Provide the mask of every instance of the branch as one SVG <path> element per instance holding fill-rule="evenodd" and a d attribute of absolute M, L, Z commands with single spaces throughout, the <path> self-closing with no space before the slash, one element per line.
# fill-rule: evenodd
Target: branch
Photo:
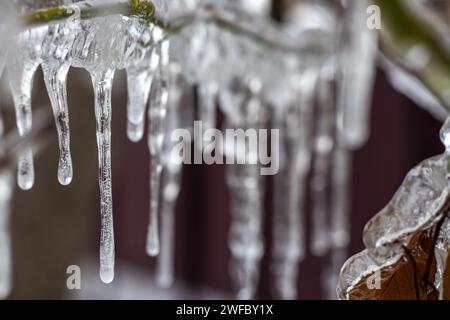
<path fill-rule="evenodd" d="M 139 17 L 143 22 L 158 26 L 166 31 L 166 38 L 179 33 L 189 26 L 194 24 L 199 21 L 213 23 L 218 27 L 232 33 L 252 40 L 269 49 L 275 50 L 298 55 L 304 54 L 306 48 L 297 46 L 294 42 L 289 40 L 273 25 L 272 29 L 273 33 L 272 37 L 250 29 L 243 24 L 231 19 L 220 13 L 214 5 L 210 4 L 205 4 L 199 8 L 200 14 L 194 13 L 177 17 L 170 21 L 165 21 L 158 16 L 155 9 L 155 5 L 149 0 L 130 0 L 126 3 L 120 2 L 94 5 L 86 1 L 67 6 L 63 6 L 41 9 L 25 14 L 22 18 L 26 25 L 33 26 L 66 19 L 74 16 L 78 14 L 80 19 L 83 20 L 116 14 Z M 306 49 L 314 52 L 321 49 L 311 46 Z"/>
<path fill-rule="evenodd" d="M 145 20 L 154 24 L 162 24 L 161 20 L 157 22 L 154 16 L 155 8 L 152 2 L 147 0 L 130 0 L 126 3 L 121 2 L 113 3 L 101 4 L 94 6 L 87 1 L 67 6 L 61 6 L 36 10 L 25 14 L 22 18 L 25 23 L 29 25 L 43 24 L 44 23 L 66 19 L 79 13 L 81 19 L 88 19 L 96 17 L 118 14 L 129 16 L 137 16 Z"/>
<path fill-rule="evenodd" d="M 450 84 L 450 50 L 439 36 L 439 32 L 435 27 L 426 21 L 424 17 L 417 12 L 413 11 L 407 1 L 399 0 L 374 0 L 374 3 L 378 5 L 381 9 L 383 22 L 382 40 L 381 48 L 391 60 L 399 64 L 401 68 L 417 77 L 442 103 L 445 108 L 450 112 L 450 98 L 449 94 Z M 411 55 L 415 52 L 412 50 L 419 50 L 424 53 L 424 57 L 420 60 L 418 65 L 411 61 Z M 419 65 L 421 61 L 424 65 Z"/>

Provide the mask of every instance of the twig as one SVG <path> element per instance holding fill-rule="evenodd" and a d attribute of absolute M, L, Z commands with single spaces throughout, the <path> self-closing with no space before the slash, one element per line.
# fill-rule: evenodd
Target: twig
<path fill-rule="evenodd" d="M 401 62 L 401 67 L 409 73 L 415 75 L 443 104 L 446 109 L 450 112 L 450 101 L 448 93 L 450 86 L 450 50 L 443 40 L 439 38 L 439 32 L 419 14 L 421 12 L 412 11 L 407 1 L 397 0 L 374 0 L 372 1 L 380 7 L 383 21 L 382 40 L 382 49 L 386 55 L 390 57 L 392 61 Z M 422 50 L 427 54 L 426 58 L 422 59 L 423 65 L 415 66 L 410 63 L 408 57 L 414 49 L 418 49 Z"/>

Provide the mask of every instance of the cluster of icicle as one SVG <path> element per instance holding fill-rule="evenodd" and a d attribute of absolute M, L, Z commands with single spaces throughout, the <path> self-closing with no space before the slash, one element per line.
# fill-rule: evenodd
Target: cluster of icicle
<path fill-rule="evenodd" d="M 84 68 L 90 73 L 95 94 L 101 209 L 100 278 L 108 284 L 114 277 L 114 245 L 111 167 L 111 91 L 115 70 L 125 69 L 128 77 L 128 137 L 135 142 L 143 139 L 145 122 L 148 118 L 148 146 L 151 157 L 151 188 L 147 251 L 152 256 L 158 255 L 158 281 L 166 287 L 173 282 L 174 206 L 180 190 L 181 167 L 170 159 L 170 131 L 182 127 L 192 127 L 183 119 L 187 111 L 180 106 L 183 92 L 195 85 L 199 98 L 199 116 L 205 128 L 216 128 L 216 104 L 221 107 L 227 128 L 265 128 L 271 126 L 280 130 L 280 172 L 275 178 L 274 238 L 272 268 L 276 292 L 279 297 L 288 299 L 297 297 L 298 267 L 306 252 L 304 206 L 307 190 L 311 191 L 313 210 L 311 253 L 322 256 L 331 251 L 331 260 L 325 286 L 330 297 L 334 298 L 338 271 L 345 259 L 349 236 L 349 204 L 350 150 L 364 143 L 368 134 L 368 101 L 371 92 L 376 44 L 375 35 L 365 27 L 367 2 L 359 0 L 348 1 L 344 16 L 340 16 L 325 2 L 306 1 L 291 9 L 280 26 L 275 27 L 270 18 L 270 3 L 266 0 L 177 0 L 155 0 L 157 17 L 170 20 L 179 15 L 190 13 L 196 18 L 177 34 L 169 35 L 160 27 L 143 23 L 136 17 L 116 15 L 79 20 L 79 11 L 84 2 L 70 4 L 76 14 L 66 20 L 19 30 L 13 41 L 2 40 L 0 66 L 6 65 L 7 75 L 15 105 L 18 131 L 23 137 L 30 132 L 32 124 L 31 93 L 33 76 L 38 66 L 42 67 L 55 118 L 60 150 L 57 178 L 62 185 L 69 185 L 73 177 L 66 85 L 68 71 L 72 67 Z M 230 228 L 229 245 L 232 256 L 231 271 L 240 298 L 253 298 L 258 282 L 260 261 L 265 250 L 262 231 L 264 188 L 265 177 L 260 176 L 258 165 L 229 165 L 227 169 L 227 181 L 231 195 L 232 220 Z M 8 237 L 8 203 L 12 187 L 10 171 L 0 171 L 0 293 L 7 294 L 10 280 L 10 267 Z M 210 1 L 221 15 L 244 28 L 289 45 L 295 44 L 295 50 L 265 46 L 254 39 L 232 32 L 213 23 L 208 18 L 210 11 L 202 9 Z M 33 152 L 31 148 L 22 150 L 18 162 L 17 184 L 24 190 L 32 188 L 34 181 Z M 3 0 L 1 11 L 6 13 L 10 3 Z M 73 1 L 57 1 L 57 4 L 67 4 Z M 336 92 L 336 83 L 341 84 Z"/>

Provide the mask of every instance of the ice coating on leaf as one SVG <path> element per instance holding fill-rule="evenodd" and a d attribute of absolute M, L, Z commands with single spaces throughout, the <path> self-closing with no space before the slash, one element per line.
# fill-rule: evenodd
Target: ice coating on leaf
<path fill-rule="evenodd" d="M 449 199 L 449 189 L 447 177 L 449 173 L 447 163 L 448 159 L 446 153 L 424 161 L 409 172 L 402 184 L 388 205 L 369 221 L 364 230 L 363 240 L 367 249 L 351 258 L 346 262 L 341 271 L 338 289 L 341 298 L 345 299 L 347 294 L 369 270 L 380 269 L 393 263 L 402 257 L 404 250 L 402 246 L 409 242 L 414 232 L 428 228 L 434 222 L 441 217 Z"/>

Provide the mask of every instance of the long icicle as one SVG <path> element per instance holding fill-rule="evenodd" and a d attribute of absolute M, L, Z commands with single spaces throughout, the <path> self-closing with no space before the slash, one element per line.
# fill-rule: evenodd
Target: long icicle
<path fill-rule="evenodd" d="M 100 191 L 101 213 L 100 259 L 100 276 L 102 281 L 109 284 L 114 278 L 115 249 L 114 242 L 113 215 L 112 190 L 111 157 L 111 118 L 112 114 L 111 97 L 112 86 L 115 70 L 109 68 L 108 70 L 96 71 L 91 74 L 94 89 L 95 99 L 95 107 L 97 135 L 99 166 L 99 179 Z"/>
<path fill-rule="evenodd" d="M 297 293 L 298 265 L 305 255 L 304 212 L 304 201 L 306 190 L 306 180 L 311 165 L 312 143 L 312 115 L 315 89 L 317 77 L 314 71 L 306 71 L 303 75 L 300 82 L 300 103 L 285 114 L 286 119 L 282 128 L 282 134 L 286 150 L 286 163 L 281 171 L 275 178 L 276 190 L 275 190 L 274 231 L 273 258 L 272 267 L 276 292 L 281 299 L 296 299 Z"/>
<path fill-rule="evenodd" d="M 341 145 L 337 145 L 333 154 L 332 188 L 331 192 L 332 198 L 331 206 L 332 210 L 331 221 L 331 252 L 330 263 L 323 282 L 325 287 L 325 291 L 329 299 L 337 299 L 336 288 L 340 269 L 347 258 L 348 250 L 348 246 L 350 242 L 350 216 L 351 208 L 350 204 L 351 196 L 351 191 L 352 161 L 351 152 Z"/>
<path fill-rule="evenodd" d="M 60 64 L 51 64 L 47 65 L 43 64 L 43 70 L 45 82 L 50 99 L 55 119 L 58 136 L 59 149 L 58 180 L 60 184 L 67 185 L 71 183 L 73 176 L 73 170 L 70 144 L 69 113 L 67 99 L 67 76 L 70 66 L 69 64 L 64 63 Z"/>
<path fill-rule="evenodd" d="M 232 218 L 229 235 L 229 245 L 232 256 L 231 269 L 232 276 L 238 291 L 237 295 L 238 299 L 251 299 L 255 295 L 259 279 L 259 271 L 260 263 L 264 250 L 264 243 L 262 233 L 263 207 L 262 198 L 263 200 L 264 181 L 260 173 L 260 165 L 249 163 L 249 159 L 258 154 L 257 147 L 249 142 L 249 146 L 237 145 L 237 154 L 230 154 L 236 160 L 227 168 L 226 179 L 231 195 L 231 214 Z M 242 123 L 246 129 L 258 127 L 263 106 L 258 92 L 252 91 L 250 100 L 241 106 L 230 106 L 229 110 L 233 108 L 245 108 L 238 111 L 243 113 Z M 226 140 L 225 144 L 230 143 L 232 145 L 225 146 L 225 150 L 235 150 L 234 142 Z M 235 163 L 238 158 L 248 159 L 244 164 Z M 228 123 L 236 129 L 240 124 Z M 231 117 L 227 116 L 229 122 Z"/>
<path fill-rule="evenodd" d="M 155 256 L 159 254 L 160 249 L 159 232 L 159 221 L 158 217 L 161 176 L 163 166 L 162 161 L 162 155 L 165 132 L 165 124 L 169 91 L 168 90 L 168 82 L 169 48 L 169 40 L 164 40 L 153 49 L 159 53 L 159 69 L 152 85 L 148 115 L 149 120 L 148 145 L 151 157 L 150 172 L 150 187 L 151 191 L 150 198 L 150 217 L 147 236 L 146 249 L 147 253 L 151 256 Z"/>
<path fill-rule="evenodd" d="M 164 164 L 162 184 L 161 209 L 161 252 L 157 259 L 156 274 L 156 280 L 159 286 L 166 288 L 170 287 L 173 283 L 174 279 L 174 271 L 175 229 L 175 205 L 178 198 L 181 186 L 182 172 L 182 163 L 174 159 L 172 155 L 173 147 L 175 143 L 169 138 L 174 130 L 182 127 L 181 119 L 183 115 L 180 102 L 182 97 L 184 86 L 177 81 L 181 78 L 179 68 L 172 64 L 171 69 L 169 103 L 167 109 L 167 124 L 166 137 L 164 147 Z"/>
<path fill-rule="evenodd" d="M 327 195 L 327 190 L 333 146 L 333 134 L 334 130 L 333 113 L 334 115 L 333 107 L 331 87 L 325 74 L 327 68 L 323 68 L 320 80 L 318 86 L 318 105 L 319 111 L 317 115 L 318 120 L 314 142 L 314 147 L 315 159 L 313 167 L 313 175 L 311 181 L 311 190 L 313 202 L 312 215 L 313 224 L 312 229 L 311 252 L 318 256 L 322 256 L 326 254 L 330 246 L 329 223 L 328 219 L 329 203 Z"/>

